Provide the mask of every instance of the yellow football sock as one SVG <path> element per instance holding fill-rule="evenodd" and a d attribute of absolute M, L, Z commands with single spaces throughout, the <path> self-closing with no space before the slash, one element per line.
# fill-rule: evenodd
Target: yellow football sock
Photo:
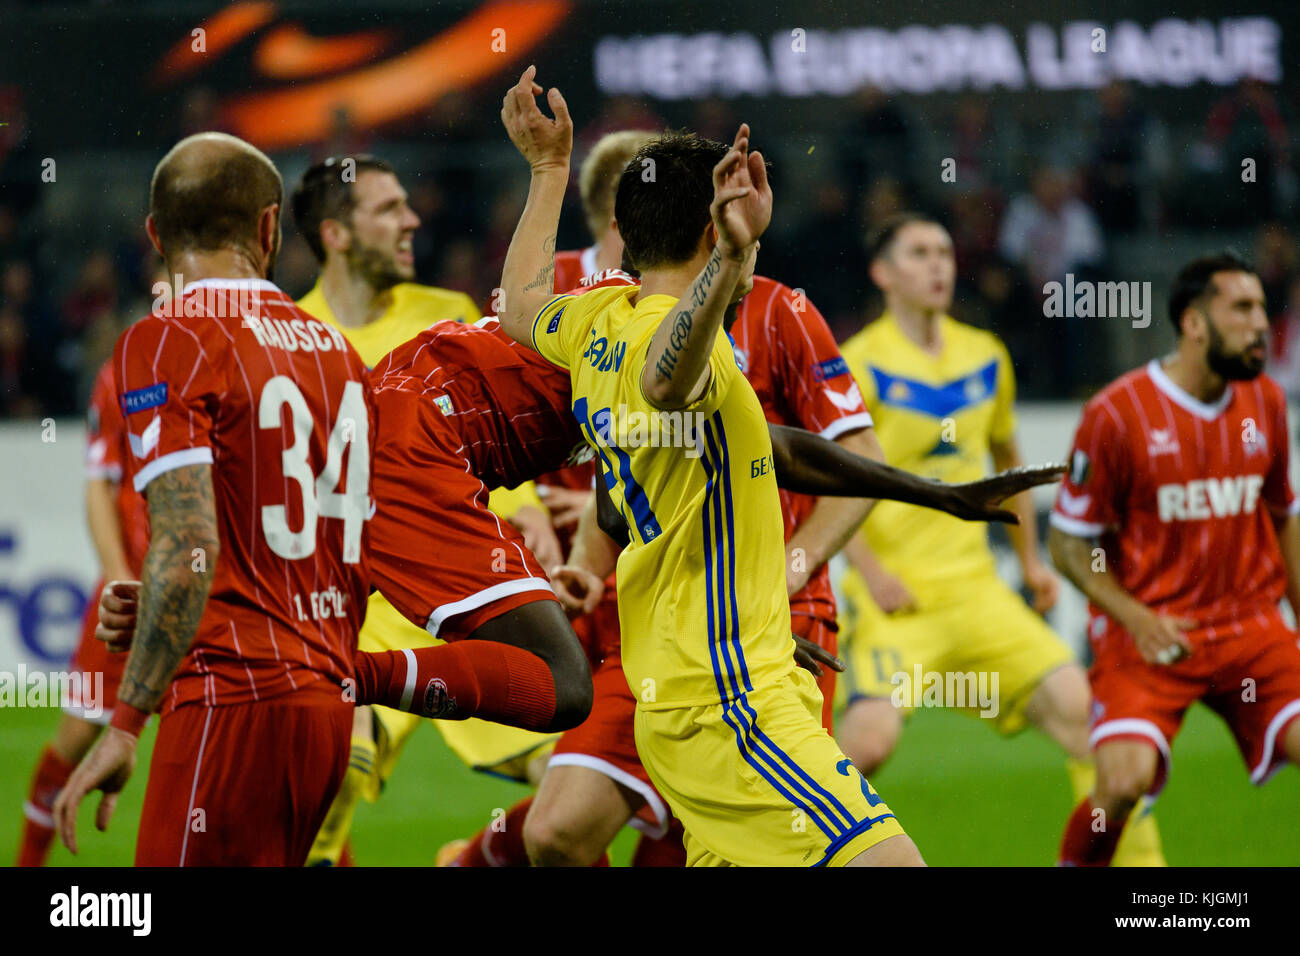
<path fill-rule="evenodd" d="M 1118 867 L 1162 867 L 1168 865 L 1163 855 L 1158 829 L 1152 809 L 1155 802 L 1144 796 L 1127 821 L 1111 864 Z M 1096 782 L 1095 764 L 1091 758 L 1084 760 L 1069 758 L 1066 762 L 1076 805 L 1093 792 Z"/>
<path fill-rule="evenodd" d="M 307 860 L 307 866 L 337 865 L 349 835 L 355 810 L 361 798 L 370 790 L 376 759 L 376 746 L 372 737 L 354 735 L 351 740 L 351 749 L 347 769 L 337 795 L 314 841 Z"/>

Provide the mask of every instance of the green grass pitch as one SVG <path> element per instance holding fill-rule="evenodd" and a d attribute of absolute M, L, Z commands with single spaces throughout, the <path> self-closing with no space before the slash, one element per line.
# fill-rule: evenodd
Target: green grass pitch
<path fill-rule="evenodd" d="M 976 719 L 939 711 L 923 711 L 909 721 L 895 759 L 872 780 L 932 865 L 1044 865 L 1052 863 L 1071 797 L 1062 759 L 1053 745 L 1031 731 L 1006 741 Z M 1193 709 L 1173 750 L 1174 773 L 1156 808 L 1167 857 L 1172 865 L 1295 865 L 1300 862 L 1300 829 L 1292 825 L 1300 802 L 1300 773 L 1288 766 L 1265 788 L 1252 787 L 1226 727 L 1206 709 Z M 459 763 L 432 727 L 416 733 L 380 803 L 358 808 L 353 841 L 358 865 L 430 866 L 439 845 L 489 823 L 495 808 L 506 808 L 527 793 L 523 786 L 474 773 Z M 36 754 L 58 719 L 55 710 L 0 709 L 0 861 L 9 866 L 16 855 L 22 804 Z M 130 864 L 153 734 L 150 728 L 141 744 L 141 761 L 106 835 L 93 830 L 94 795 L 82 808 L 79 832 L 83 852 L 75 858 L 59 845 L 52 854 L 51 865 L 113 866 Z M 614 865 L 627 864 L 636 836 L 625 829 L 611 852 Z"/>

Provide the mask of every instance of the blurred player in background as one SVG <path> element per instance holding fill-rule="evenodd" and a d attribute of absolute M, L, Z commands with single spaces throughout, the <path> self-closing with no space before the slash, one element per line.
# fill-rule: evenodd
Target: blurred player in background
<path fill-rule="evenodd" d="M 503 329 L 571 373 L 575 415 L 608 462 L 612 496 L 627 518 L 633 539 L 620 557 L 618 578 L 624 673 L 637 698 L 636 747 L 651 778 L 685 826 L 690 863 L 773 863 L 921 862 L 896 820 L 819 725 L 822 703 L 814 679 L 794 669 L 779 498 L 770 464 L 772 448 L 759 402 L 737 369 L 732 345 L 720 334 L 723 314 L 770 218 L 771 200 L 761 154 L 748 154 L 748 128 L 742 126 L 732 148 L 688 137 L 663 137 L 650 144 L 657 177 L 642 189 L 624 173 L 615 212 L 628 255 L 641 273 L 640 290 L 614 288 L 545 300 L 553 279 L 554 238 L 567 179 L 573 126 L 559 92 L 549 91 L 553 122 L 537 108 L 532 66 L 505 98 L 502 120 L 533 170 L 529 198 L 508 252 L 503 277 Z M 643 444 L 618 448 L 610 419 L 616 407 L 648 415 L 688 409 L 708 420 L 695 434 L 708 445 L 698 463 L 686 460 L 682 449 Z M 791 832 L 792 811 L 806 813 L 810 824 L 803 833 Z M 743 554 L 745 574 L 735 576 L 737 553 Z"/>
<path fill-rule="evenodd" d="M 1040 615 L 1055 605 L 1060 583 L 1040 559 L 1033 499 L 1027 492 L 1013 502 L 1021 522 L 1007 528 L 1035 603 L 1032 609 L 998 577 L 985 528 L 902 503 L 886 502 L 876 508 L 846 552 L 853 569 L 846 576 L 845 706 L 837 738 L 862 772 L 870 775 L 888 759 L 901 735 L 904 715 L 922 692 L 915 675 L 937 672 L 996 675 L 996 728 L 1009 735 L 1031 723 L 1063 747 L 1077 800 L 1091 790 L 1094 772 L 1088 758 L 1088 686 L 1084 671 Z M 1009 355 L 998 337 L 950 318 L 956 271 L 952 239 L 940 223 L 917 213 L 903 213 L 885 223 L 870 243 L 871 278 L 885 295 L 885 314 L 848 340 L 842 349 L 870 409 L 887 460 L 897 467 L 949 482 L 975 479 L 988 473 L 989 459 L 998 471 L 1022 464 L 1015 439 L 1014 377 Z M 1126 863 L 1162 864 L 1154 823 L 1145 816 L 1142 850 Z M 970 700 L 968 712 L 980 712 L 980 704 Z"/>
<path fill-rule="evenodd" d="M 363 364 L 341 334 L 304 313 L 269 280 L 280 246 L 281 177 L 269 158 L 243 140 L 216 132 L 184 138 L 159 162 L 152 179 L 147 232 L 172 274 L 187 280 L 180 297 L 131 326 L 118 340 L 112 362 L 131 452 L 125 473 L 149 504 L 150 544 L 144 560 L 136 629 L 109 730 L 73 772 L 52 811 L 64 842 L 75 852 L 76 809 L 90 790 L 103 790 L 95 821 L 103 829 L 133 768 L 138 733 L 152 711 L 161 710 L 136 849 L 136 865 L 301 865 L 345 771 L 353 709 L 339 688 L 353 674 L 356 639 L 369 589 L 365 542 L 374 418 Z"/>
<path fill-rule="evenodd" d="M 322 267 L 313 289 L 297 303 L 306 311 L 340 329 L 369 368 L 438 321 L 475 322 L 481 317 L 470 296 L 416 283 L 412 239 L 420 223 L 392 166 L 375 156 L 361 155 L 330 158 L 308 169 L 292 197 L 295 223 Z M 356 712 L 348 772 L 309 857 L 309 866 L 346 863 L 345 847 L 356 805 L 363 798 L 373 803 L 395 768 L 401 752 L 422 718 L 389 708 L 358 708 Z M 508 776 L 524 773 L 529 753 L 555 738 L 513 727 L 473 719 L 437 724 L 451 748 L 470 766 Z M 370 597 L 358 645 L 367 652 L 441 644 L 424 629 L 410 622 L 377 590 Z M 523 532 L 526 542 L 548 570 L 559 562 L 558 549 L 540 508 L 512 507 L 505 513 L 494 496 L 490 505 Z"/>
<path fill-rule="evenodd" d="M 18 866 L 39 866 L 45 863 L 54 834 L 52 810 L 58 792 L 112 717 L 125 656 L 110 653 L 105 644 L 94 639 L 99 595 L 106 581 L 138 579 L 148 543 L 148 516 L 144 500 L 123 477 L 123 465 L 129 449 L 111 361 L 102 366 L 93 385 L 88 410 L 85 467 L 87 521 L 102 574 L 83 617 L 82 630 L 68 668 L 82 675 L 83 686 L 100 692 L 96 700 L 67 700 L 55 734 L 41 753 L 24 808 L 25 821 L 17 861 Z"/>
<path fill-rule="evenodd" d="M 1171 771 L 1171 744 L 1189 706 L 1200 699 L 1228 723 L 1255 785 L 1264 784 L 1286 761 L 1300 761 L 1300 649 L 1278 606 L 1283 596 L 1300 608 L 1300 518 L 1289 480 L 1289 441 L 1284 393 L 1263 371 L 1269 327 L 1262 284 L 1251 266 L 1228 254 L 1191 261 L 1177 276 L 1170 294 L 1170 317 L 1179 335 L 1174 353 L 1122 376 L 1086 404 L 1069 466 L 1051 517 L 1050 548 L 1057 566 L 1089 598 L 1093 705 L 1091 739 L 1097 762 L 1096 789 L 1080 801 L 1065 830 L 1059 858 L 1065 866 L 1119 863 L 1116 847 L 1124 821 L 1144 797 L 1157 795 Z"/>
<path fill-rule="evenodd" d="M 595 143 L 580 167 L 578 183 L 585 223 L 594 243 L 582 249 L 556 252 L 553 288 L 558 293 L 575 290 L 583 278 L 608 270 L 622 268 L 624 246 L 614 220 L 614 203 L 618 181 L 625 167 L 642 145 L 658 134 L 642 130 L 621 130 L 607 134 Z"/>

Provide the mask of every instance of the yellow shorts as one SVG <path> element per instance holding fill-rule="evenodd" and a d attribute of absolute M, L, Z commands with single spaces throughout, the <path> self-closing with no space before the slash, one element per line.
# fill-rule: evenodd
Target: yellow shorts
<path fill-rule="evenodd" d="M 553 748 L 559 734 L 542 734 L 478 719 L 471 718 L 463 721 L 434 721 L 450 749 L 472 769 L 527 783 L 527 766 L 531 760 Z M 358 637 L 359 649 L 370 652 L 433 646 L 445 643 L 407 621 L 381 594 L 374 592 L 368 601 L 366 618 Z M 425 718 L 377 705 L 374 710 L 382 731 L 376 767 L 376 783 L 386 781 L 393 771 L 405 743 Z"/>
<path fill-rule="evenodd" d="M 1049 625 L 993 573 L 948 580 L 939 585 L 910 587 L 920 609 L 905 614 L 885 615 L 872 599 L 861 576 L 851 570 L 841 579 L 840 654 L 847 666 L 838 683 L 837 703 L 843 708 L 858 698 L 886 698 L 907 711 L 918 705 L 951 707 L 992 720 L 1000 733 L 1013 734 L 1026 726 L 1025 709 L 1035 688 L 1049 672 L 1074 661 L 1073 654 Z"/>
<path fill-rule="evenodd" d="M 776 683 L 758 688 L 727 704 L 656 710 L 636 709 L 635 743 L 648 774 L 684 826 L 688 866 L 841 866 L 869 847 L 904 832 L 897 819 L 821 726 L 822 699 L 813 676 L 800 667 Z"/>

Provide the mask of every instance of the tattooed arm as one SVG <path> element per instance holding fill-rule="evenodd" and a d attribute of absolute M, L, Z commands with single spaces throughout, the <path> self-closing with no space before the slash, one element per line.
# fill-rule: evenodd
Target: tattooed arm
<path fill-rule="evenodd" d="M 698 400 L 705 392 L 710 382 L 709 359 L 733 293 L 743 275 L 746 261 L 751 250 L 745 250 L 739 259 L 725 255 L 716 247 L 687 292 L 661 322 L 650 345 L 641 375 L 641 385 L 644 396 L 656 409 L 671 410 L 683 408 Z"/>
<path fill-rule="evenodd" d="M 145 713 L 153 712 L 192 641 L 209 594 L 218 555 L 219 544 L 210 464 L 184 466 L 164 473 L 149 483 L 146 491 L 150 516 L 151 538 L 143 569 L 140 601 L 135 636 L 119 690 L 119 700 Z M 195 549 L 202 549 L 202 563 L 196 563 Z"/>
<path fill-rule="evenodd" d="M 136 632 L 109 728 L 70 775 L 51 811 L 63 843 L 75 854 L 77 850 L 75 831 L 78 806 L 96 788 L 104 793 L 96 813 L 96 828 L 105 831 L 120 793 L 133 772 L 138 736 L 148 715 L 153 712 L 191 644 L 209 594 L 219 548 L 210 464 L 185 466 L 161 474 L 150 482 L 146 490 L 151 522 L 151 542 L 144 564 Z M 203 561 L 196 570 L 195 548 L 203 548 Z"/>
<path fill-rule="evenodd" d="M 532 171 L 527 201 L 506 255 L 501 282 L 501 304 L 498 317 L 503 330 L 519 343 L 531 346 L 532 320 L 552 295 L 556 233 L 568 179 L 573 126 L 563 98 L 555 88 L 547 96 L 556 119 L 544 116 L 534 99 L 543 89 L 534 82 L 535 68 L 530 66 L 503 100 L 502 120 L 512 141 L 529 163 Z"/>

